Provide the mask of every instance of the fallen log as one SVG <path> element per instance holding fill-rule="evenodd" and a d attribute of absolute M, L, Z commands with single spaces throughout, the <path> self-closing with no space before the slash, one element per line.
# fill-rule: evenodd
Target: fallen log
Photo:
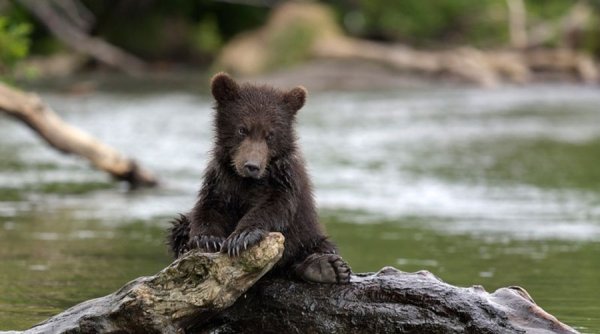
<path fill-rule="evenodd" d="M 97 168 L 107 172 L 117 179 L 129 182 L 133 187 L 142 186 L 153 186 L 157 184 L 157 179 L 153 174 L 140 166 L 133 160 L 88 134 L 66 123 L 47 105 L 36 95 L 23 92 L 0 83 L 0 110 L 22 121 L 49 144 L 63 153 L 79 155 L 87 159 Z"/>
<path fill-rule="evenodd" d="M 504 82 L 525 83 L 533 80 L 537 74 L 554 73 L 569 77 L 573 76 L 585 83 L 594 84 L 600 82 L 600 74 L 597 63 L 592 57 L 576 50 L 561 48 L 523 48 L 496 50 L 483 50 L 472 47 L 459 47 L 442 50 L 419 50 L 407 45 L 376 42 L 347 36 L 338 24 L 332 11 L 324 5 L 312 2 L 285 2 L 274 8 L 264 26 L 233 38 L 222 50 L 216 62 L 217 66 L 227 71 L 244 75 L 256 75 L 303 59 L 324 59 L 365 61 L 383 65 L 396 71 L 423 74 L 430 76 L 447 76 L 487 87 L 497 86 Z M 283 42 L 293 39 L 300 35 L 306 40 L 293 47 Z M 520 45 L 526 41 L 518 41 Z"/>
<path fill-rule="evenodd" d="M 142 277 L 130 282 L 113 294 L 81 303 L 52 318 L 45 321 L 24 332 L 30 334 L 53 333 L 182 333 L 181 328 L 187 327 L 189 323 L 201 324 L 209 320 L 215 314 L 230 306 L 280 259 L 283 253 L 284 237 L 278 233 L 271 233 L 263 242 L 245 252 L 238 258 L 231 258 L 225 255 L 205 253 L 193 251 L 175 261 L 156 275 L 149 277 Z"/>
<path fill-rule="evenodd" d="M 111 295 L 82 303 L 26 331 L 27 334 L 51 333 L 380 333 L 578 333 L 538 307 L 524 289 L 517 287 L 502 288 L 489 295 L 482 287 L 461 288 L 446 284 L 429 272 L 406 273 L 387 266 L 375 274 L 361 274 L 354 276 L 350 284 L 344 285 L 315 284 L 274 277 L 265 277 L 251 286 L 278 261 L 283 251 L 283 235 L 271 232 L 266 239 L 237 258 L 230 258 L 224 254 L 213 254 L 194 251 L 183 256 L 155 276 L 138 278 Z"/>
<path fill-rule="evenodd" d="M 456 287 L 445 283 L 429 272 L 406 273 L 391 267 L 386 267 L 373 274 L 361 274 L 354 277 L 350 285 L 323 285 L 295 282 L 279 279 L 261 281 L 231 307 L 213 318 L 208 326 L 197 328 L 197 333 L 426 333 L 430 334 L 477 333 L 578 333 L 537 306 L 525 290 L 519 287 L 502 288 L 489 295 L 480 285 L 467 288 Z"/>
<path fill-rule="evenodd" d="M 324 40 L 315 45 L 314 54 L 318 57 L 337 59 L 346 59 L 367 60 L 383 64 L 401 71 L 417 72 L 432 75 L 449 74 L 455 77 L 487 87 L 494 87 L 505 81 L 520 83 L 525 83 L 531 81 L 535 73 L 561 73 L 567 75 L 573 75 L 584 83 L 591 84 L 599 83 L 600 75 L 597 65 L 592 57 L 577 51 L 563 48 L 519 50 L 501 50 L 485 51 L 470 47 L 465 47 L 442 51 L 424 51 L 416 50 L 406 46 L 390 45 L 350 38 L 333 38 L 328 40 Z"/>

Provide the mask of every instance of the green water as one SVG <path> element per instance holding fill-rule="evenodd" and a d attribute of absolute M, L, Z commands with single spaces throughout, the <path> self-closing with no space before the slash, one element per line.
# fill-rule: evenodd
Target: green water
<path fill-rule="evenodd" d="M 562 321 L 571 325 L 586 333 L 600 333 L 599 277 L 598 260 L 600 253 L 600 243 L 578 243 L 550 240 L 536 242 L 507 240 L 483 242 L 478 238 L 446 235 L 416 228 L 397 227 L 399 222 L 360 226 L 336 223 L 330 225 L 329 230 L 336 236 L 343 253 L 351 262 L 355 271 L 371 271 L 386 265 L 392 265 L 404 271 L 429 270 L 447 282 L 455 285 L 466 286 L 482 284 L 489 292 L 504 286 L 517 285 L 525 287 L 539 305 Z M 370 245 L 366 252 L 360 245 Z"/>
<path fill-rule="evenodd" d="M 31 214 L 12 220 L 3 219 L 2 247 L 0 251 L 0 257 L 3 271 L 0 275 L 0 324 L 3 329 L 24 329 L 83 300 L 100 296 L 118 288 L 127 281 L 140 275 L 147 275 L 159 270 L 170 261 L 162 245 L 164 234 L 160 228 L 147 226 L 144 222 L 129 222 L 116 228 L 108 228 L 91 220 L 73 219 L 71 212 L 58 212 L 50 214 L 43 212 L 32 212 Z"/>
<path fill-rule="evenodd" d="M 489 291 L 516 284 L 526 288 L 538 304 L 564 322 L 585 333 L 600 333 L 600 130 L 600 96 L 595 89 L 568 86 L 490 91 L 469 89 L 375 93 L 316 93 L 299 121 L 300 134 L 315 183 L 322 220 L 355 272 L 375 271 L 388 264 L 405 271 L 429 270 L 449 283 L 461 286 L 481 284 Z M 0 330 L 25 329 L 79 302 L 110 293 L 135 277 L 153 274 L 171 262 L 164 243 L 168 218 L 192 206 L 210 143 L 210 98 L 184 92 L 122 95 L 111 91 L 83 98 L 48 93 L 46 97 L 71 122 L 136 156 L 165 181 L 160 189 L 130 192 L 101 173 L 90 169 L 84 161 L 54 153 L 9 118 L 0 118 L 0 319 Z M 168 110 L 175 104 L 179 109 L 176 117 Z"/>
<path fill-rule="evenodd" d="M 598 289 L 600 244 L 546 240 L 533 242 L 504 240 L 486 242 L 474 237 L 441 234 L 418 228 L 418 222 L 413 220 L 388 222 L 361 225 L 338 222 L 332 213 L 328 213 L 325 221 L 345 257 L 357 272 L 374 271 L 389 264 L 405 271 L 429 270 L 449 283 L 462 286 L 481 284 L 490 292 L 502 286 L 517 285 L 526 287 L 538 304 L 561 320 L 589 333 L 599 332 L 600 294 Z M 156 273 L 171 260 L 164 247 L 164 233 L 161 222 L 124 222 L 116 229 L 91 220 L 74 219 L 69 211 L 50 214 L 38 212 L 12 220 L 2 219 L 0 258 L 2 266 L 0 277 L 0 327 L 4 329 L 24 329 L 81 301 L 110 293 L 135 277 Z"/>

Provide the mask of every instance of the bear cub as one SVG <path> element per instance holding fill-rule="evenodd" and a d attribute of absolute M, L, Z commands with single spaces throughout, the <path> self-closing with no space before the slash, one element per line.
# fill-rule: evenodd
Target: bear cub
<path fill-rule="evenodd" d="M 203 182 L 196 204 L 189 213 L 174 221 L 170 231 L 169 244 L 176 257 L 193 248 L 199 248 L 205 251 L 226 253 L 230 256 L 237 256 L 245 250 L 261 241 L 268 232 L 281 232 L 285 237 L 285 250 L 282 258 L 271 272 L 282 275 L 291 275 L 308 281 L 324 283 L 349 283 L 351 270 L 338 254 L 335 245 L 326 237 L 318 219 L 310 182 L 294 129 L 296 114 L 304 105 L 307 93 L 303 87 L 297 87 L 288 91 L 282 91 L 268 86 L 245 84 L 239 84 L 225 73 L 219 73 L 211 80 L 211 91 L 216 102 L 214 123 L 215 141 L 211 159 L 205 171 Z"/>

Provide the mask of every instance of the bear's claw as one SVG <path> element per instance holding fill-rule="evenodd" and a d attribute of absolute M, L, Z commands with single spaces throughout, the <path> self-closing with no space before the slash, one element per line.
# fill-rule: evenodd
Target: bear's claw
<path fill-rule="evenodd" d="M 239 231 L 234 231 L 223 243 L 220 250 L 223 253 L 227 253 L 230 257 L 239 256 L 241 252 L 254 245 L 260 242 L 266 235 L 266 231 L 259 229 L 247 229 Z"/>
<path fill-rule="evenodd" d="M 346 284 L 350 282 L 351 270 L 347 263 L 337 254 L 311 254 L 297 269 L 297 273 L 303 280 L 320 283 L 331 283 Z"/>
<path fill-rule="evenodd" d="M 182 252 L 192 249 L 197 248 L 209 252 L 217 252 L 220 250 L 223 243 L 225 239 L 221 237 L 206 235 L 194 236 L 189 242 L 187 246 L 182 249 Z"/>

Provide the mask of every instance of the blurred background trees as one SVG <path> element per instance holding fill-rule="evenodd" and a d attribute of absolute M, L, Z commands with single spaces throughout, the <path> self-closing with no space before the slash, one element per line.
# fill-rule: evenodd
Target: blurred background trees
<path fill-rule="evenodd" d="M 334 18 L 348 35 L 388 43 L 401 43 L 424 49 L 440 49 L 466 45 L 479 48 L 534 47 L 569 47 L 596 56 L 600 55 L 600 0 L 549 0 L 545 1 L 525 0 L 442 0 L 433 2 L 416 0 L 391 1 L 387 0 L 328 0 L 319 2 L 332 8 Z M 206 68 L 211 65 L 223 47 L 235 36 L 264 25 L 272 8 L 285 1 L 265 0 L 223 0 L 219 1 L 199 0 L 194 1 L 176 0 L 169 1 L 141 0 L 104 1 L 98 0 L 55 0 L 45 1 L 61 19 L 91 36 L 98 37 L 136 57 L 159 68 L 167 68 L 182 65 Z M 0 0 L 0 71 L 4 76 L 15 71 L 14 67 L 19 60 L 29 55 L 36 57 L 57 55 L 71 49 L 62 40 L 64 34 L 57 34 L 32 7 L 36 1 Z M 23 76 L 35 76 L 37 70 L 24 68 L 17 71 Z M 93 57 L 82 62 L 87 65 L 94 65 Z M 294 48 L 293 42 L 285 48 Z"/>
<path fill-rule="evenodd" d="M 29 20 L 20 17 L 13 11 L 4 6 L 0 6 L 0 10 L 2 14 L 0 17 L 0 75 L 4 75 L 8 74 L 18 61 L 22 59 L 28 55 L 31 43 L 31 38 L 30 34 L 32 29 L 32 25 Z"/>

